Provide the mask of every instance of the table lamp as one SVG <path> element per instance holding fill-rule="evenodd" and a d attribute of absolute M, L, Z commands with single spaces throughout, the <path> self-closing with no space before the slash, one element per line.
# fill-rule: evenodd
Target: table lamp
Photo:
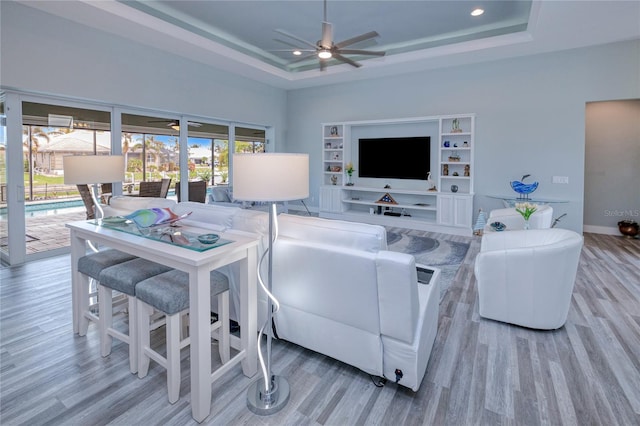
<path fill-rule="evenodd" d="M 269 202 L 269 244 L 258 264 L 258 280 L 267 297 L 267 318 L 258 335 L 258 355 L 263 376 L 249 386 L 247 397 L 247 405 L 250 411 L 259 415 L 269 415 L 277 412 L 285 406 L 289 399 L 289 385 L 285 378 L 271 374 L 271 346 L 272 332 L 267 332 L 266 350 L 267 354 L 266 364 L 260 347 L 262 336 L 271 324 L 273 316 L 279 308 L 279 303 L 272 293 L 272 267 L 273 251 L 278 232 L 277 221 L 276 202 L 308 198 L 309 192 L 309 158 L 307 154 L 273 153 L 259 153 L 255 154 L 233 154 L 233 178 L 234 198 L 243 201 L 258 201 Z M 261 273 L 261 266 L 266 256 L 268 260 L 268 274 L 266 285 Z"/>
<path fill-rule="evenodd" d="M 96 209 L 99 214 L 99 218 L 103 217 L 104 213 L 97 198 L 98 184 L 105 183 L 122 182 L 125 173 L 124 158 L 122 155 L 82 155 L 80 156 L 67 156 L 63 157 L 64 178 L 64 184 L 85 184 L 89 185 L 92 198 Z"/>

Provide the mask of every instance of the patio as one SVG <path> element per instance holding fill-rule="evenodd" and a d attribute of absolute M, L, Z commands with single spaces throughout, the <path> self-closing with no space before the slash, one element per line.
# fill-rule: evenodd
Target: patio
<path fill-rule="evenodd" d="M 59 213 L 47 215 L 30 216 L 26 217 L 26 251 L 28 255 L 51 250 L 69 247 L 70 243 L 68 230 L 64 223 L 86 219 L 84 208 L 80 210 L 74 209 L 67 213 Z M 6 244 L 5 237 L 3 237 L 0 243 L 4 251 Z M 5 228 L 8 222 L 3 221 L 0 225 Z M 2 235 L 7 235 L 6 230 L 2 229 Z"/>

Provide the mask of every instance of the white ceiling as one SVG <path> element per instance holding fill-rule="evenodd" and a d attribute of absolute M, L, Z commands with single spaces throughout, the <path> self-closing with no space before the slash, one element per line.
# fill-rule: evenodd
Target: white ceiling
<path fill-rule="evenodd" d="M 621 1 L 519 0 L 436 1 L 332 0 L 327 1 L 327 21 L 333 25 L 334 41 L 338 42 L 371 31 L 380 33 L 376 39 L 356 44 L 351 48 L 387 51 L 384 57 L 350 57 L 363 65 L 360 69 L 344 64 L 335 64 L 320 72 L 316 58 L 290 65 L 295 58 L 289 49 L 293 45 L 305 47 L 302 43 L 273 31 L 278 28 L 315 44 L 321 36 L 324 4 L 321 0 L 195 1 L 116 0 L 42 1 L 21 1 L 22 3 L 71 20 L 278 87 L 289 89 L 336 83 L 423 70 L 602 44 L 640 38 L 640 0 Z M 469 13 L 478 6 L 486 10 L 483 16 L 473 18 Z"/>

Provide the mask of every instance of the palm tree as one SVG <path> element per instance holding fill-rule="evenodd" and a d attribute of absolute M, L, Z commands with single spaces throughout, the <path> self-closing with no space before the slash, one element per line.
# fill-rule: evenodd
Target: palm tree
<path fill-rule="evenodd" d="M 44 129 L 38 126 L 24 125 L 23 128 L 23 134 L 26 138 L 23 143 L 23 147 L 27 148 L 28 154 L 29 189 L 29 200 L 33 200 L 33 186 L 35 162 L 34 158 L 35 158 L 40 147 L 40 138 L 45 139 L 49 143 L 51 135 L 57 135 L 65 133 L 57 128 L 50 128 Z"/>

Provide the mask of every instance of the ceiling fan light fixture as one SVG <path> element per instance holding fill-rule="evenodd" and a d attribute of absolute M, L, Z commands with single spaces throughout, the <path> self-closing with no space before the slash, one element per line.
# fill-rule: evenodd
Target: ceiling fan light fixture
<path fill-rule="evenodd" d="M 302 52 L 300 50 L 296 49 L 297 50 L 293 50 L 292 54 L 296 56 L 298 56 L 302 55 Z"/>
<path fill-rule="evenodd" d="M 177 131 L 180 131 L 180 126 L 177 124 L 173 124 L 170 126 L 173 130 Z"/>
<path fill-rule="evenodd" d="M 322 59 L 329 59 L 332 57 L 332 53 L 328 50 L 327 49 L 323 49 L 318 52 L 318 57 Z"/>
<path fill-rule="evenodd" d="M 476 17 L 482 15 L 484 13 L 484 9 L 479 8 L 475 8 L 471 13 L 471 17 L 472 16 Z"/>

